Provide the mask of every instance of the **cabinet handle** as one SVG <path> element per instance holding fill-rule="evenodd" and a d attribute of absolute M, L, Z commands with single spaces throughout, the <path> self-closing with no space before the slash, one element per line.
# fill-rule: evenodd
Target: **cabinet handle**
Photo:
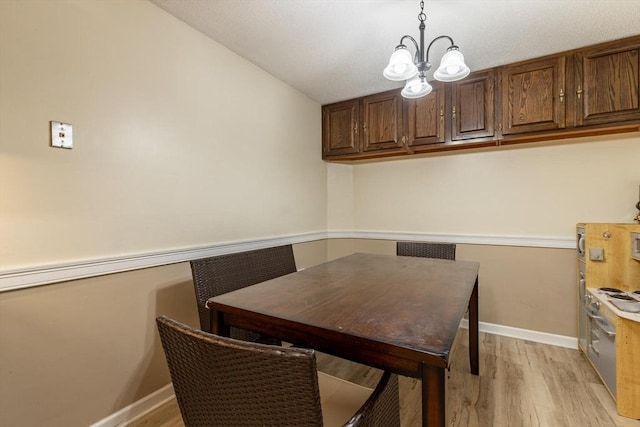
<path fill-rule="evenodd" d="M 367 130 L 367 124 L 365 121 L 363 124 L 363 130 L 366 134 Z"/>
<path fill-rule="evenodd" d="M 358 134 L 358 123 L 356 122 L 354 127 L 353 129 L 355 134 Z"/>
<path fill-rule="evenodd" d="M 564 92 L 562 88 L 560 90 L 560 103 L 563 103 L 564 99 Z"/>
<path fill-rule="evenodd" d="M 455 105 L 452 109 L 452 117 L 455 117 L 456 113 Z"/>
<path fill-rule="evenodd" d="M 582 85 L 578 85 L 577 92 L 576 91 L 577 95 L 577 98 L 580 99 L 581 99 L 581 95 L 583 92 L 581 86 Z"/>
<path fill-rule="evenodd" d="M 440 114 L 440 119 L 441 121 L 444 120 L 444 108 L 441 108 L 440 111 L 439 116 Z M 455 111 L 455 108 L 454 109 Z"/>

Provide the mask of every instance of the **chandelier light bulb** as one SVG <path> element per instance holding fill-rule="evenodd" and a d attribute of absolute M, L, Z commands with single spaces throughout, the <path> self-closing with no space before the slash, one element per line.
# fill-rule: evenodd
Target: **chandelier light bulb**
<path fill-rule="evenodd" d="M 383 72 L 384 77 L 393 81 L 400 81 L 408 79 L 416 75 L 418 70 L 413 61 L 411 53 L 407 50 L 405 46 L 401 45 L 396 48 L 391 57 L 388 65 Z"/>
<path fill-rule="evenodd" d="M 413 93 L 418 93 L 420 90 L 422 86 L 422 85 L 419 79 L 415 79 L 408 82 L 407 85 L 408 90 Z"/>
<path fill-rule="evenodd" d="M 394 73 L 401 74 L 405 72 L 408 68 L 406 64 L 401 63 L 397 63 L 393 65 L 393 69 Z"/>
<path fill-rule="evenodd" d="M 450 65 L 446 67 L 446 70 L 448 74 L 455 74 L 460 70 L 460 66 L 456 65 Z"/>
<path fill-rule="evenodd" d="M 449 82 L 460 80 L 466 77 L 471 72 L 464 62 L 464 55 L 458 50 L 457 46 L 451 46 L 443 57 L 439 68 L 433 74 L 434 78 L 440 81 Z"/>
<path fill-rule="evenodd" d="M 410 80 L 408 80 L 405 86 L 401 92 L 401 95 L 405 98 L 412 99 L 419 98 L 423 96 L 427 95 L 432 91 L 432 87 L 427 81 L 425 77 L 418 76 Z"/>

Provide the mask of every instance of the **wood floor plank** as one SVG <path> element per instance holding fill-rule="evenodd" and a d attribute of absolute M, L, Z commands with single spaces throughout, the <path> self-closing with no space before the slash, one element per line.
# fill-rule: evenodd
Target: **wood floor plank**
<path fill-rule="evenodd" d="M 462 337 L 457 340 L 457 346 L 453 351 L 446 383 L 447 403 L 447 426 L 455 427 L 640 427 L 640 421 L 618 416 L 615 409 L 615 403 L 589 363 L 579 351 L 496 335 L 480 333 L 480 376 L 473 376 L 469 371 L 467 330 L 461 330 Z M 380 371 L 363 365 L 318 353 L 318 370 L 369 387 L 374 387 L 381 375 Z M 419 380 L 400 376 L 401 422 L 403 427 L 419 427 L 421 418 L 421 389 Z M 130 424 L 129 427 L 184 427 L 174 398 L 168 403 Z"/>

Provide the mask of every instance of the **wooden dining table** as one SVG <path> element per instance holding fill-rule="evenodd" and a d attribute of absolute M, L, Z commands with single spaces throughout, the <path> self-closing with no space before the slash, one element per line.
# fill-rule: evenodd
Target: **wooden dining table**
<path fill-rule="evenodd" d="M 422 426 L 446 426 L 445 372 L 449 367 L 451 351 L 467 308 L 469 315 L 469 357 L 471 374 L 479 375 L 478 334 L 478 262 L 358 253 L 212 298 L 206 304 L 212 311 L 212 333 L 228 336 L 230 326 L 259 332 L 298 346 L 309 348 L 405 376 L 422 379 Z"/>

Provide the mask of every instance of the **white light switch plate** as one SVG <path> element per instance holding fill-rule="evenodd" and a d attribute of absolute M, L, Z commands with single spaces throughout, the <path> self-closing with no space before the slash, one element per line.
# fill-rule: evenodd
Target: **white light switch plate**
<path fill-rule="evenodd" d="M 51 147 L 65 148 L 69 149 L 73 148 L 73 133 L 71 124 L 54 121 L 51 121 Z"/>

